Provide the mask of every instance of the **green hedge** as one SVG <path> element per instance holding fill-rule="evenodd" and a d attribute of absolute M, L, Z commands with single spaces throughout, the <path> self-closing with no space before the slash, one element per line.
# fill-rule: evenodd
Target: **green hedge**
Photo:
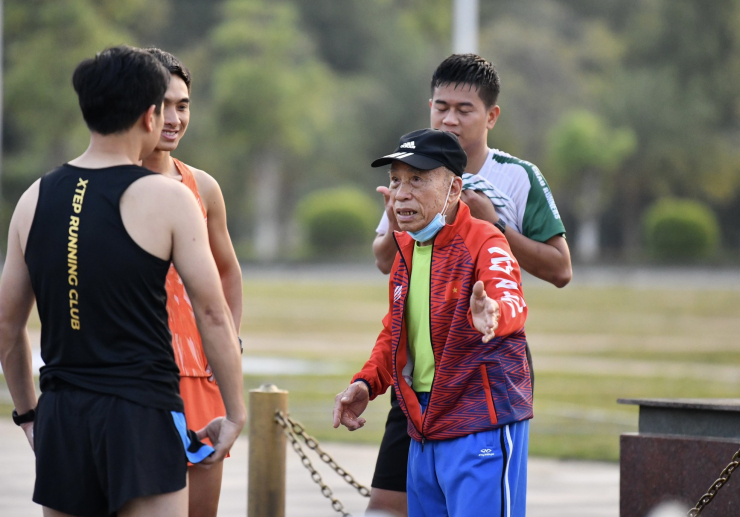
<path fill-rule="evenodd" d="M 698 201 L 682 199 L 664 198 L 654 203 L 647 211 L 644 217 L 644 229 L 648 248 L 653 256 L 661 260 L 672 261 L 688 261 L 710 257 L 716 252 L 720 238 L 720 231 L 716 216 L 709 206 Z"/>
<path fill-rule="evenodd" d="M 296 211 L 296 219 L 306 238 L 309 254 L 316 257 L 332 257 L 354 255 L 361 253 L 371 254 L 370 247 L 376 227 L 382 213 L 381 203 L 358 189 L 351 187 L 338 187 L 312 192 L 299 202 Z"/>

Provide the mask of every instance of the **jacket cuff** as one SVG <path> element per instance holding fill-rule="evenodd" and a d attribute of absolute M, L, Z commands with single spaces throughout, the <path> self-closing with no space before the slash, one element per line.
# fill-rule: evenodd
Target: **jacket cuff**
<path fill-rule="evenodd" d="M 372 388 L 369 382 L 370 381 L 368 381 L 362 378 L 354 378 L 353 383 L 358 381 L 364 383 L 366 386 L 368 390 L 369 394 L 369 398 L 371 398 L 372 400 L 373 394 Z"/>

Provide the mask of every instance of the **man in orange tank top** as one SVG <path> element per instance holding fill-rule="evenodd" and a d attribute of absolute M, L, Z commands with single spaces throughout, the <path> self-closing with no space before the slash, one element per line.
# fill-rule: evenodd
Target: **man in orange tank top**
<path fill-rule="evenodd" d="M 187 68 L 173 55 L 155 48 L 145 49 L 163 64 L 171 73 L 171 80 L 164 99 L 164 125 L 157 148 L 143 162 L 144 167 L 181 182 L 193 192 L 206 220 L 210 246 L 221 278 L 223 290 L 234 320 L 235 332 L 239 333 L 242 311 L 242 283 L 241 270 L 228 233 L 225 206 L 221 190 L 216 180 L 205 172 L 187 165 L 171 156 L 185 132 L 189 122 L 190 87 L 191 77 Z M 199 430 L 214 418 L 224 415 L 225 411 L 219 390 L 206 359 L 190 302 L 176 269 L 171 264 L 166 283 L 168 314 L 174 352 L 181 376 L 180 388 L 188 427 Z M 221 485 L 223 462 L 206 469 L 195 465 L 188 466 L 189 517 L 216 517 Z"/>

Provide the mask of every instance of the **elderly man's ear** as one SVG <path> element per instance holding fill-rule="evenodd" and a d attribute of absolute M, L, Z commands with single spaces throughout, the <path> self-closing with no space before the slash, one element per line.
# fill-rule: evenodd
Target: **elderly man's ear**
<path fill-rule="evenodd" d="M 460 198 L 462 191 L 463 182 L 461 177 L 455 175 L 454 178 L 453 183 L 451 187 L 450 194 L 450 201 L 456 201 Z"/>

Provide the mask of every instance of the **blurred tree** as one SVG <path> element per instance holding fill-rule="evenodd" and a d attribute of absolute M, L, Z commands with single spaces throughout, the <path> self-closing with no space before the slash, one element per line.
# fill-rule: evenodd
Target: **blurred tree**
<path fill-rule="evenodd" d="M 296 207 L 296 219 L 302 231 L 306 250 L 312 255 L 336 260 L 344 255 L 352 255 L 356 257 L 366 255 L 374 237 L 377 224 L 377 204 L 369 192 L 362 191 L 354 187 L 340 186 L 326 189 L 316 190 L 304 197 Z"/>
<path fill-rule="evenodd" d="M 578 223 L 577 238 L 575 247 L 576 257 L 585 262 L 592 262 L 599 257 L 600 236 L 599 229 L 599 218 L 606 203 L 606 192 L 609 181 L 619 169 L 622 164 L 636 149 L 636 141 L 634 133 L 629 129 L 623 128 L 615 129 L 609 128 L 604 120 L 592 112 L 580 110 L 567 113 L 557 125 L 552 128 L 549 139 L 550 161 L 561 182 L 565 183 L 578 192 L 575 202 L 575 211 Z"/>
<path fill-rule="evenodd" d="M 640 6 L 643 0 L 602 0 L 595 2 L 592 0 L 559 0 L 561 4 L 569 7 L 577 18 L 582 22 L 581 18 L 602 20 L 609 24 L 612 29 L 618 30 L 622 29 Z"/>
<path fill-rule="evenodd" d="M 320 146 L 331 150 L 317 156 L 325 178 L 346 181 L 348 172 L 353 180 L 369 188 L 387 180 L 376 171 L 371 172 L 367 164 L 380 153 L 394 147 L 400 134 L 429 125 L 428 99 L 431 76 L 436 65 L 449 54 L 450 0 L 407 0 L 396 2 L 368 2 L 360 0 L 346 0 L 340 4 L 330 0 L 296 1 L 301 10 L 303 24 L 316 41 L 320 56 L 341 78 L 333 104 L 341 107 L 330 139 L 322 139 Z"/>
<path fill-rule="evenodd" d="M 165 25 L 157 27 L 156 31 L 148 31 L 140 36 L 140 44 L 148 46 L 153 45 L 177 54 L 179 57 L 189 50 L 204 47 L 209 34 L 221 20 L 222 7 L 224 0 L 177 0 L 168 11 Z M 131 3 L 118 0 L 107 0 L 115 5 L 123 5 Z M 139 26 L 134 26 L 135 30 L 140 31 Z"/>
<path fill-rule="evenodd" d="M 626 33 L 628 48 L 626 62 L 629 67 L 644 67 L 668 69 L 675 73 L 675 83 L 686 100 L 694 96 L 698 101 L 707 103 L 708 110 L 704 114 L 705 120 L 718 123 L 719 127 L 735 126 L 740 112 L 740 96 L 734 83 L 740 73 L 740 34 L 737 30 L 737 25 L 740 20 L 740 3 L 736 0 L 717 0 L 707 3 L 700 3 L 690 0 L 642 0 L 642 8 L 635 15 Z"/>
<path fill-rule="evenodd" d="M 308 154 L 314 145 L 315 137 L 328 123 L 331 117 L 327 104 L 332 92 L 332 74 L 315 56 L 313 45 L 298 26 L 295 6 L 288 2 L 257 0 L 230 0 L 225 3 L 223 23 L 216 28 L 211 41 L 215 63 L 213 67 L 213 104 L 219 149 L 229 163 L 224 164 L 231 175 L 241 175 L 247 180 L 249 196 L 242 196 L 241 208 L 245 209 L 244 199 L 252 201 L 254 221 L 254 251 L 260 260 L 275 260 L 286 238 L 284 226 L 291 207 L 286 198 L 291 187 L 301 174 L 301 169 L 291 169 L 289 178 L 285 176 L 285 166 L 290 158 Z M 251 169 L 251 173 L 245 176 L 243 171 Z M 230 185 L 240 184 L 232 178 Z"/>
<path fill-rule="evenodd" d="M 646 212 L 643 221 L 647 245 L 653 256 L 666 262 L 674 262 L 687 261 L 711 257 L 717 249 L 720 239 L 720 231 L 717 219 L 710 207 L 703 203 L 695 200 L 668 198 L 662 198 L 654 203 Z"/>
<path fill-rule="evenodd" d="M 288 221 L 296 202 L 312 190 L 332 184 L 356 183 L 378 198 L 377 219 L 382 213 L 382 204 L 373 187 L 388 180 L 382 172 L 369 168 L 369 161 L 396 145 L 398 135 L 428 125 L 428 85 L 434 66 L 447 54 L 446 44 L 437 32 L 450 16 L 437 17 L 419 2 L 361 2 L 349 0 L 341 5 L 285 0 L 269 4 L 263 1 L 224 2 L 215 27 L 207 40 L 179 55 L 194 73 L 191 129 L 178 156 L 211 172 L 221 183 L 228 203 L 230 229 L 242 258 L 254 257 L 256 250 L 251 244 L 259 226 L 262 235 L 280 236 L 269 243 L 270 247 L 280 240 L 291 248 L 298 243 L 295 221 Z M 279 163 L 268 159 L 278 157 L 281 174 L 264 177 L 256 173 Z M 262 215 L 273 206 L 279 215 Z M 272 187 L 257 184 L 272 180 Z M 270 145 L 277 151 L 265 152 Z M 432 39 L 425 31 L 434 31 Z"/>
<path fill-rule="evenodd" d="M 638 8 L 633 10 L 620 37 L 626 46 L 621 69 L 610 75 L 611 84 L 601 97 L 600 108 L 613 124 L 632 127 L 637 136 L 638 150 L 623 166 L 617 188 L 623 245 L 628 254 L 635 254 L 640 244 L 640 214 L 648 202 L 656 196 L 675 195 L 708 199 L 716 203 L 724 203 L 732 199 L 740 186 L 740 151 L 735 143 L 740 123 L 740 93 L 734 86 L 740 79 L 740 34 L 736 29 L 740 13 L 740 3 L 736 0 L 719 0 L 709 3 L 700 3 L 687 0 L 640 0 Z"/>
<path fill-rule="evenodd" d="M 582 21 L 565 5 L 547 0 L 532 0 L 525 4 L 507 1 L 502 4 L 507 7 L 490 16 L 491 21 L 482 30 L 481 54 L 495 64 L 501 78 L 501 93 L 499 99 L 501 114 L 490 138 L 494 146 L 536 163 L 541 162 L 546 158 L 546 145 L 548 130 L 560 120 L 564 111 L 578 107 L 594 109 L 605 89 L 604 78 L 619 65 L 624 46 L 602 20 Z M 543 171 L 548 177 L 547 168 L 543 166 Z"/>
<path fill-rule="evenodd" d="M 395 145 L 400 134 L 428 125 L 429 80 L 436 65 L 450 53 L 450 0 L 342 0 L 126 0 L 6 0 L 5 199 L 13 202 L 38 175 L 83 150 L 88 137 L 69 81 L 76 62 L 109 45 L 121 43 L 157 44 L 181 57 L 194 72 L 192 127 L 177 156 L 214 174 L 224 187 L 232 235 L 248 249 L 247 238 L 260 234 L 260 250 L 283 240 L 296 202 L 308 192 L 334 184 L 353 183 L 370 193 L 386 178 L 366 164 Z M 636 133 L 637 149 L 620 166 L 617 181 L 603 181 L 602 199 L 614 212 L 601 219 L 619 222 L 609 244 L 636 251 L 640 243 L 640 214 L 654 198 L 667 195 L 704 199 L 720 216 L 723 229 L 734 228 L 733 214 L 740 213 L 740 95 L 733 86 L 740 81 L 740 32 L 736 31 L 740 0 L 717 0 L 708 4 L 687 0 L 499 0 L 481 3 L 481 53 L 496 64 L 502 76 L 501 117 L 491 136 L 492 144 L 539 164 L 552 183 L 564 220 L 577 216 L 579 203 L 568 204 L 565 176 L 549 170 L 547 138 L 564 113 L 581 107 L 599 115 L 608 127 L 630 127 Z"/>
<path fill-rule="evenodd" d="M 139 26 L 149 32 L 165 21 L 164 15 L 169 4 L 164 0 L 133 0 L 123 6 L 111 0 L 97 2 L 90 0 L 5 0 L 5 63 L 4 178 L 4 198 L 14 204 L 25 189 L 46 171 L 65 162 L 84 150 L 88 140 L 88 134 L 79 110 L 76 95 L 71 84 L 71 76 L 78 62 L 109 46 L 124 43 L 135 44 L 136 36 L 122 27 L 127 24 Z"/>
<path fill-rule="evenodd" d="M 333 0 L 299 0 L 295 3 L 301 14 L 300 23 L 316 43 L 320 54 L 327 64 L 339 73 L 360 73 L 366 70 L 374 56 L 374 50 L 379 42 L 376 28 L 377 20 L 374 16 L 381 7 L 375 3 L 358 0 L 344 0 L 340 3 Z"/>

